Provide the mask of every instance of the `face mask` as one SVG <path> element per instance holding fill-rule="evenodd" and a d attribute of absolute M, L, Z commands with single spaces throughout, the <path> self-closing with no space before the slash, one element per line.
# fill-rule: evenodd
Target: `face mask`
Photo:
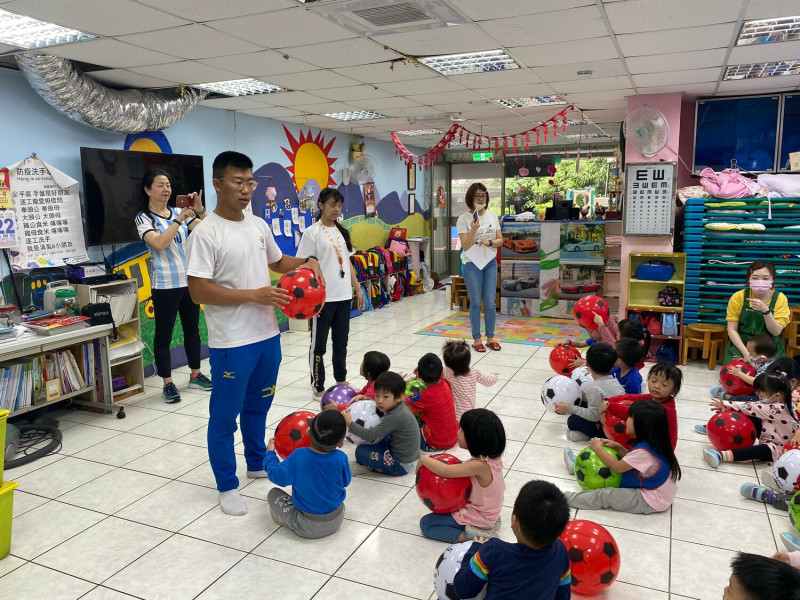
<path fill-rule="evenodd" d="M 754 280 L 750 282 L 750 287 L 754 292 L 758 293 L 762 293 L 768 291 L 772 288 L 773 281 L 769 280 Z"/>
<path fill-rule="evenodd" d="M 476 210 L 481 210 L 485 209 L 486 205 L 486 203 L 477 203 L 478 202 L 474 203 Z"/>

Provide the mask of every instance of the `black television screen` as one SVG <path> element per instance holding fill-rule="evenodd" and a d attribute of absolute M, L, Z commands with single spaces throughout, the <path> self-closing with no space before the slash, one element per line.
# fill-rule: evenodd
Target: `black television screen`
<path fill-rule="evenodd" d="M 738 168 L 744 172 L 754 172 L 773 171 L 775 167 L 780 99 L 778 95 L 706 100 L 698 100 L 697 105 L 693 172 L 697 173 L 707 166 L 718 172 L 731 166 L 731 159 L 736 159 Z"/>
<path fill-rule="evenodd" d="M 175 196 L 201 190 L 204 186 L 203 156 L 153 153 L 81 147 L 81 167 L 83 175 L 83 216 L 87 245 L 120 244 L 140 241 L 135 224 L 135 217 L 142 208 L 141 183 L 144 172 L 153 169 L 162 169 L 170 174 L 172 190 L 169 205 L 175 206 Z"/>

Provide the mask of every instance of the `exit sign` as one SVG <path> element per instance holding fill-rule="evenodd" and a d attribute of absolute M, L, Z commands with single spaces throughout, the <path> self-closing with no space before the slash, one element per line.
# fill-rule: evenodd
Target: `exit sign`
<path fill-rule="evenodd" d="M 493 152 L 485 152 L 483 153 L 473 153 L 472 158 L 473 162 L 488 161 L 492 161 L 493 157 Z"/>

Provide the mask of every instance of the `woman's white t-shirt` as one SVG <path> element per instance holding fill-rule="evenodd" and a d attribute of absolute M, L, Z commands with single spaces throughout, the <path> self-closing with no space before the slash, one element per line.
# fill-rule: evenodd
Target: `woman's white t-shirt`
<path fill-rule="evenodd" d="M 335 301 L 352 300 L 353 295 L 350 257 L 354 252 L 349 251 L 342 235 L 336 226 L 326 227 L 317 221 L 306 229 L 297 248 L 296 256 L 302 258 L 312 255 L 317 257 L 326 285 L 326 301 Z M 340 277 L 340 267 L 334 244 L 337 244 L 342 256 L 342 263 L 341 268 L 344 272 L 344 277 Z"/>
<path fill-rule="evenodd" d="M 478 219 L 480 225 L 475 236 L 475 240 L 482 239 L 489 240 L 496 239 L 498 230 L 500 232 L 500 225 L 499 220 L 496 214 L 490 210 L 486 210 L 483 215 L 480 215 Z M 468 234 L 471 230 L 471 226 L 473 219 L 473 213 L 466 212 L 458 217 L 456 228 L 458 234 Z M 471 262 L 463 251 L 460 258 L 464 264 Z"/>

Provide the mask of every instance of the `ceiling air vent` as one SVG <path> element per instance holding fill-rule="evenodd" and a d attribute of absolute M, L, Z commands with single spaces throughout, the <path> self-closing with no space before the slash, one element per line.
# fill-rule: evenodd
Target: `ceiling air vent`
<path fill-rule="evenodd" d="M 378 28 L 416 24 L 433 20 L 430 16 L 409 2 L 399 4 L 351 11 L 357 16 Z"/>

